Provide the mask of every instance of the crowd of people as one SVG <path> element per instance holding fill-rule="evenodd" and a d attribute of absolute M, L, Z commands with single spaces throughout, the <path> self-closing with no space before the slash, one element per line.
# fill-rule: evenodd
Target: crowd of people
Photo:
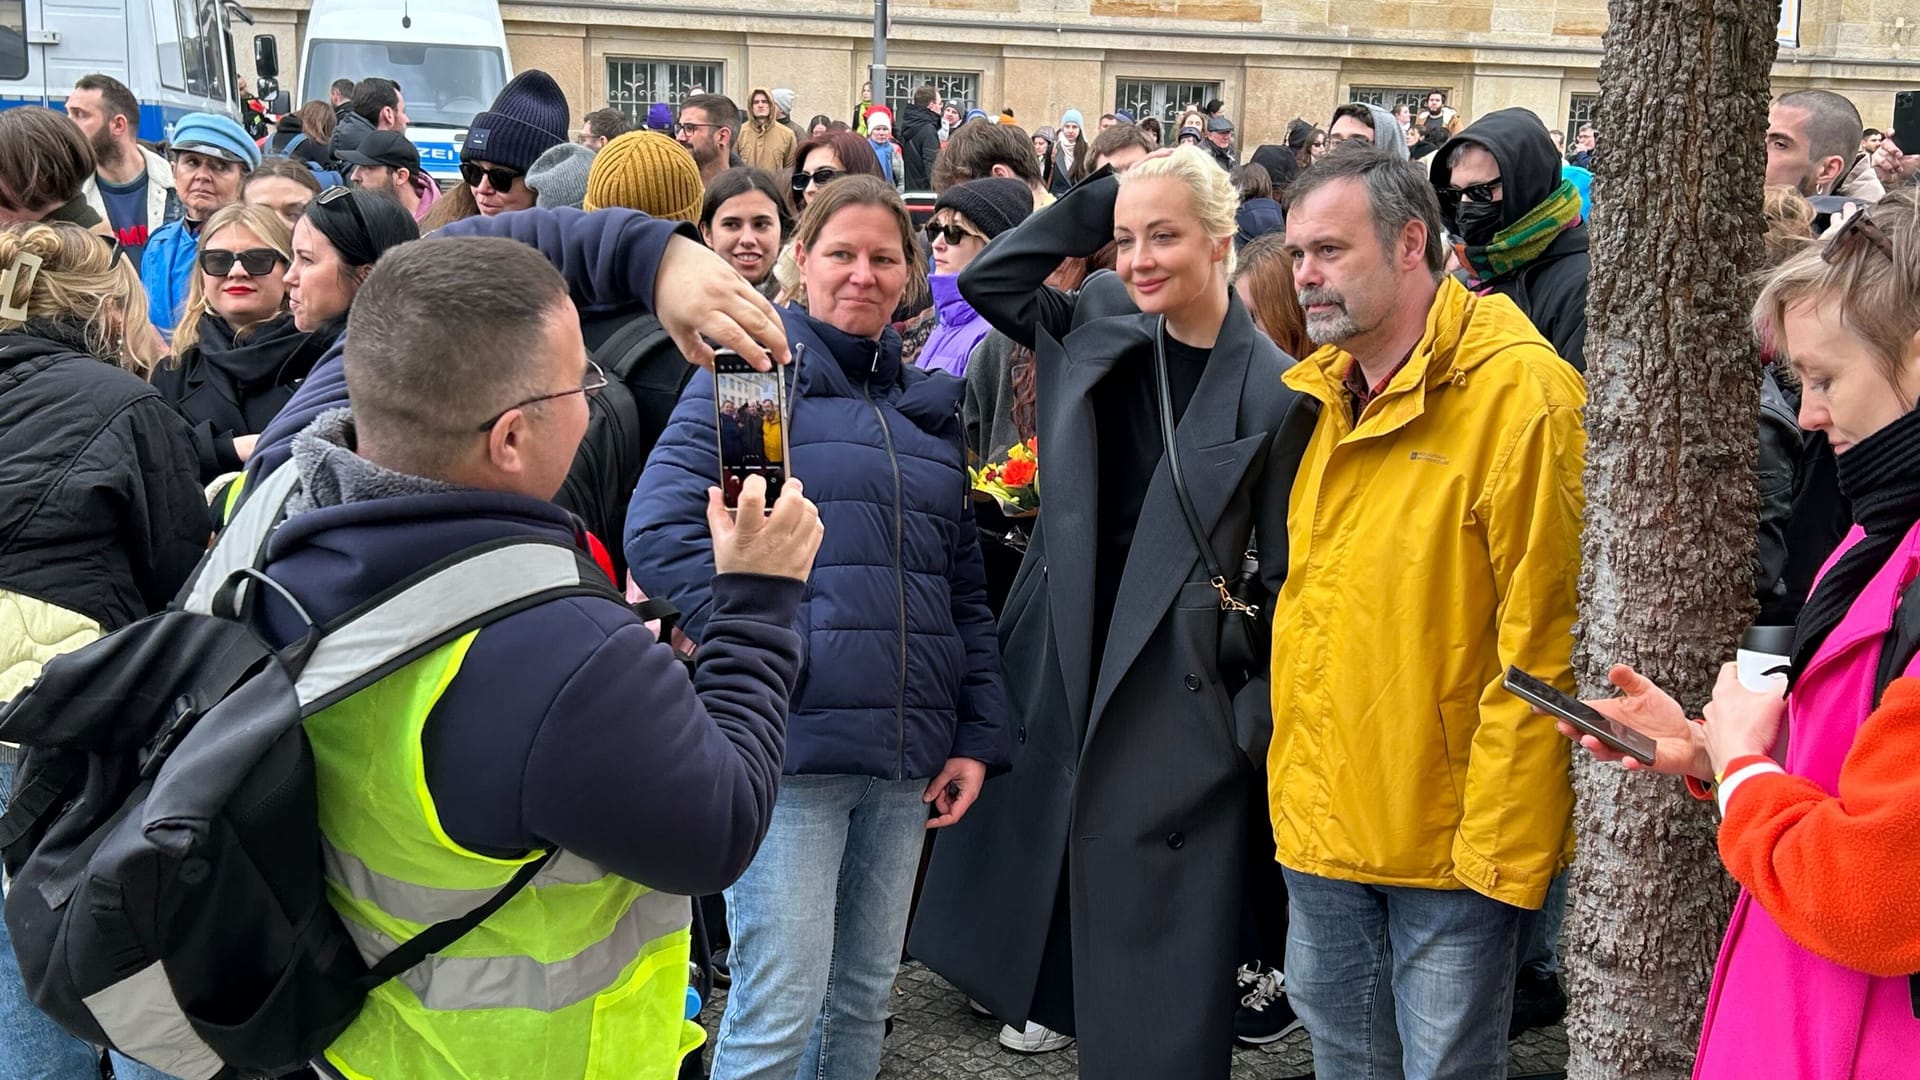
<path fill-rule="evenodd" d="M 538 538 L 594 560 L 597 587 L 504 613 L 309 718 L 331 906 L 369 964 L 445 907 L 533 875 L 475 930 L 475 950 L 383 984 L 310 1067 L 322 1077 L 704 1076 L 704 1034 L 684 1010 L 687 963 L 730 984 L 710 1055 L 713 1078 L 871 1080 L 879 1070 L 903 953 L 947 980 L 1018 1054 L 1078 1047 L 1081 1075 L 1102 1080 L 1226 1077 L 1233 1045 L 1266 1046 L 1305 1026 L 1319 1076 L 1504 1077 L 1510 1039 L 1565 1015 L 1558 940 L 1573 849 L 1570 754 L 1624 758 L 1501 689 L 1510 666 L 1569 691 L 1580 574 L 1591 168 L 1607 151 L 1592 126 L 1565 137 L 1519 107 L 1467 118 L 1435 90 L 1418 109 L 1349 102 L 1250 151 L 1217 100 L 1162 118 L 1068 110 L 1033 132 L 920 87 L 896 112 L 864 91 L 849 116 L 796 122 L 793 91 L 768 88 L 578 118 L 546 72 L 519 73 L 470 125 L 456 184 L 443 191 L 408 140 L 405 88 L 386 78 L 344 79 L 257 138 L 224 115 L 187 115 L 163 148 L 138 141 L 138 99 L 107 75 L 79 79 L 64 107 L 0 110 L 0 701 L 28 692 L 43 669 L 173 603 L 214 539 L 277 475 L 295 485 L 256 572 L 275 594 L 239 615 L 278 650 L 476 544 Z M 1774 101 L 1767 130 L 1767 280 L 1751 320 L 1761 348 L 1755 599 L 1764 625 L 1791 628 L 1790 678 L 1763 692 L 1726 673 L 1699 719 L 1627 666 L 1597 708 L 1657 741 L 1652 767 L 1719 801 L 1724 867 L 1743 887 L 1707 1002 L 1698 1076 L 1837 1080 L 1900 1076 L 1920 1043 L 1905 975 L 1920 969 L 1900 853 L 1920 837 L 1920 805 L 1904 754 L 1920 710 L 1920 668 L 1895 616 L 1920 562 L 1920 419 L 1920 159 L 1864 126 L 1844 96 L 1810 89 Z M 0 1074 L 57 1080 L 100 1077 L 102 1051 L 40 1014 L 9 943 L 0 941 Z M 783 380 L 783 396 L 716 381 L 716 349 Z M 112 1046 L 113 1075 L 144 1080 L 185 1059 Z M 934 194 L 918 224 L 904 195 Z"/>

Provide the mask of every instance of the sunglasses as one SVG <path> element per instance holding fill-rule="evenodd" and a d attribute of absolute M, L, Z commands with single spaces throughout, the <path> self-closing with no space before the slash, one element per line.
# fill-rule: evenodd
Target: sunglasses
<path fill-rule="evenodd" d="M 818 185 L 824 185 L 844 174 L 844 170 L 827 167 L 823 167 L 812 172 L 794 172 L 792 179 L 792 190 L 797 193 L 805 191 L 809 186 Z"/>
<path fill-rule="evenodd" d="M 216 249 L 203 249 L 199 254 L 198 260 L 201 270 L 210 276 L 219 277 L 228 276 L 237 262 L 248 277 L 263 277 L 271 274 L 275 266 L 284 261 L 280 253 L 270 248 L 256 248 L 236 252 Z"/>
<path fill-rule="evenodd" d="M 1449 187 L 1437 190 L 1439 195 L 1443 201 L 1458 201 L 1463 198 L 1468 201 L 1479 203 L 1493 203 L 1494 188 L 1502 184 L 1502 178 L 1496 177 L 1488 181 L 1457 187 Z"/>
<path fill-rule="evenodd" d="M 329 207 L 344 200 L 348 210 L 356 222 L 362 237 L 367 237 L 371 235 L 367 222 L 352 195 L 352 188 L 337 185 L 326 189 L 311 201 L 323 207 Z"/>
<path fill-rule="evenodd" d="M 486 168 L 471 162 L 463 162 L 460 167 L 460 175 L 470 188 L 478 188 L 483 178 L 489 183 L 496 192 L 505 193 L 511 190 L 515 183 L 523 177 L 523 173 L 510 169 L 497 166 Z"/>
<path fill-rule="evenodd" d="M 507 413 L 543 402 L 580 394 L 590 397 L 606 387 L 609 381 L 605 372 L 597 363 L 589 360 L 580 386 L 548 394 L 536 396 L 514 404 L 496 414 L 475 430 L 481 433 L 488 433 Z"/>
<path fill-rule="evenodd" d="M 970 232 L 955 224 L 941 225 L 929 222 L 923 230 L 930 244 L 943 237 L 949 246 L 956 246 L 969 237 L 977 238 L 983 241 L 987 238 L 976 233 Z"/>
<path fill-rule="evenodd" d="M 1822 259 L 1830 265 L 1839 265 L 1861 246 L 1863 240 L 1879 250 L 1892 262 L 1895 258 L 1893 243 L 1881 228 L 1870 220 L 1866 211 L 1862 210 L 1846 221 L 1827 243 L 1822 253 Z"/>

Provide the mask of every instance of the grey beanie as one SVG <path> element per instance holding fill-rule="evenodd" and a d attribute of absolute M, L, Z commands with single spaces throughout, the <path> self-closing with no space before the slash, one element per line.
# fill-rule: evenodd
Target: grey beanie
<path fill-rule="evenodd" d="M 543 152 L 535 161 L 525 176 L 526 185 L 536 193 L 536 206 L 544 208 L 570 207 L 580 208 L 586 195 L 589 172 L 595 156 L 594 151 L 577 143 L 568 142 L 555 145 Z"/>
<path fill-rule="evenodd" d="M 770 93 L 773 101 L 779 111 L 791 116 L 796 102 L 796 95 L 792 89 L 782 88 L 776 88 Z"/>

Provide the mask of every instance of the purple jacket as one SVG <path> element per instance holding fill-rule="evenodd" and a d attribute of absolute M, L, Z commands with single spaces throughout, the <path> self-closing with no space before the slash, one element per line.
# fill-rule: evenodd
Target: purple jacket
<path fill-rule="evenodd" d="M 1743 890 L 1736 904 L 1715 971 L 1694 1072 L 1695 1080 L 1872 1080 L 1913 1075 L 1920 1058 L 1920 1019 L 1915 1018 L 1907 979 L 1875 977 L 1820 958 L 1793 942 L 1754 897 Z M 1786 772 L 1814 780 L 1831 795 L 1837 793 L 1839 774 L 1857 733 L 1871 712 L 1881 645 L 1890 630 L 1901 586 L 1920 572 L 1920 526 L 1914 527 L 1811 659 L 1788 701 Z M 1832 556 L 1822 574 L 1865 534 L 1855 526 Z M 1903 674 L 1920 675 L 1920 657 Z"/>
<path fill-rule="evenodd" d="M 929 277 L 935 307 L 937 324 L 923 346 L 917 360 L 917 365 L 927 370 L 943 372 L 958 377 L 964 377 L 971 353 L 992 328 L 960 294 L 957 274 Z"/>

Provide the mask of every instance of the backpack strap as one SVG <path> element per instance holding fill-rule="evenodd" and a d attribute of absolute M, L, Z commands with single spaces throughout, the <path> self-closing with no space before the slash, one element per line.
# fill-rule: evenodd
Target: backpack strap
<path fill-rule="evenodd" d="M 567 544 L 540 539 L 511 539 L 474 546 L 428 567 L 324 627 L 297 675 L 295 689 L 304 716 L 312 716 L 468 632 L 540 604 L 572 596 L 600 597 L 624 605 L 603 571 L 579 550 Z"/>
<path fill-rule="evenodd" d="M 1886 690 L 1892 681 L 1901 676 L 1920 651 L 1920 589 L 1909 583 L 1903 590 L 1890 628 L 1882 642 L 1872 701 L 1877 710 Z"/>
<path fill-rule="evenodd" d="M 267 540 L 284 515 L 285 507 L 299 486 L 298 470 L 289 462 L 250 487 L 228 524 L 185 588 L 178 604 L 185 611 L 212 615 L 216 598 L 237 572 L 263 564 Z"/>
<path fill-rule="evenodd" d="M 434 924 L 410 938 L 383 957 L 358 981 L 362 989 L 369 992 L 455 942 L 492 916 L 531 881 L 559 853 L 557 848 L 549 848 L 538 857 L 522 865 L 510 880 L 483 903 L 466 914 Z"/>

